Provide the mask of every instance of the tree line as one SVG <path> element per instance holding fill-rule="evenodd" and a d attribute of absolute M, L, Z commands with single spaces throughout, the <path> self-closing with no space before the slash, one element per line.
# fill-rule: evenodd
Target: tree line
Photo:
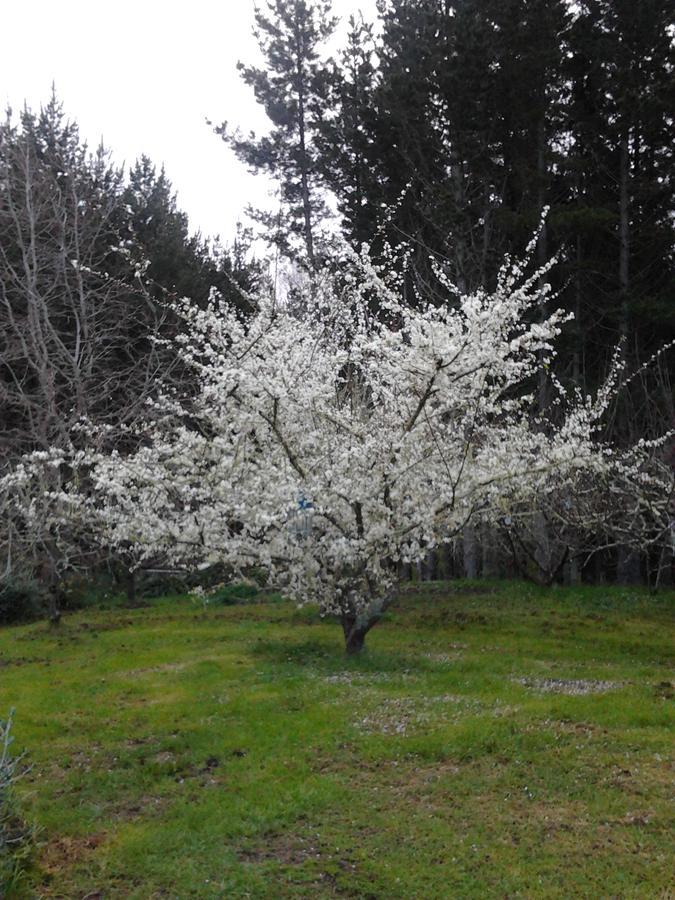
<path fill-rule="evenodd" d="M 26 106 L 17 116 L 9 109 L 0 127 L 0 477 L 16 467 L 25 454 L 91 443 L 91 434 L 77 431 L 84 421 L 105 428 L 103 442 L 124 452 L 140 442 L 137 426 L 149 417 L 149 404 L 159 391 L 191 392 L 194 378 L 180 363 L 172 343 L 180 324 L 170 304 L 178 297 L 188 296 L 197 307 L 205 306 L 214 290 L 236 307 L 259 281 L 261 268 L 251 257 L 247 233 L 241 232 L 229 248 L 190 232 L 187 217 L 178 207 L 169 176 L 144 155 L 125 172 L 103 145 L 91 150 L 81 136 L 77 123 L 69 119 L 54 94 L 37 113 Z M 0 619 L 20 615 L 41 602 L 34 580 L 43 586 L 56 584 L 53 530 L 45 517 L 39 540 L 29 539 L 4 510 L 0 539 L 1 554 Z M 79 560 L 94 570 L 107 566 L 120 572 L 119 560 L 108 560 L 97 551 Z M 48 478 L 40 489 L 47 490 L 52 482 Z M 41 501 L 35 496 L 37 518 Z"/>
<path fill-rule="evenodd" d="M 599 383 L 620 338 L 630 358 L 642 361 L 675 334 L 673 196 L 674 28 L 673 6 L 665 0 L 584 0 L 574 4 L 560 0 L 392 0 L 380 2 L 378 25 L 351 18 L 345 44 L 334 59 L 321 50 L 337 25 L 328 0 L 274 0 L 254 14 L 264 66 L 240 65 L 242 75 L 271 119 L 270 134 L 244 136 L 225 122 L 218 130 L 237 155 L 255 171 L 272 173 L 281 185 L 282 215 L 259 214 L 270 236 L 311 266 L 318 264 L 327 227 L 326 190 L 336 198 L 340 231 L 355 247 L 366 241 L 376 256 L 399 249 L 398 264 L 406 269 L 408 300 L 413 303 L 418 286 L 434 286 L 433 258 L 442 259 L 460 290 L 493 285 L 504 254 L 520 252 L 536 227 L 543 208 L 550 210 L 537 245 L 540 263 L 557 254 L 556 301 L 575 315 L 559 365 L 561 374 L 583 388 Z M 673 417 L 672 391 L 668 371 L 657 366 L 649 387 L 657 404 L 651 412 L 633 405 L 613 427 L 640 434 L 659 425 L 652 416 Z"/>
<path fill-rule="evenodd" d="M 167 384 L 181 380 L 173 359 L 158 338 L 171 336 L 176 325 L 166 301 L 173 296 L 190 296 L 196 304 L 205 304 L 213 288 L 238 303 L 239 290 L 252 286 L 256 268 L 245 261 L 246 246 L 223 249 L 189 233 L 187 217 L 177 207 L 170 180 L 144 156 L 125 174 L 102 145 L 91 152 L 80 136 L 77 124 L 67 119 L 55 95 L 37 114 L 26 107 L 16 120 L 9 112 L 0 129 L 0 418 L 2 425 L 0 456 L 4 465 L 16 460 L 21 453 L 61 445 L 71 439 L 73 426 L 84 417 L 116 428 L 137 420 L 160 380 Z"/>

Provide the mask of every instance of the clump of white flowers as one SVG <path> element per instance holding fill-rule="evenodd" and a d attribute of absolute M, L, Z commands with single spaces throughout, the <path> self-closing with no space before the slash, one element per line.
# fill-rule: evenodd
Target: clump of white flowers
<path fill-rule="evenodd" d="M 605 473 L 617 462 L 596 439 L 598 424 L 613 394 L 603 389 L 596 398 L 565 395 L 560 385 L 555 422 L 533 417 L 531 392 L 541 367 L 548 367 L 564 315 L 556 311 L 542 321 L 540 312 L 551 289 L 543 281 L 549 267 L 528 273 L 524 261 L 506 261 L 494 289 L 461 296 L 447 283 L 448 304 L 406 306 L 392 281 L 364 255 L 350 257 L 340 273 L 316 276 L 289 308 L 269 296 L 256 297 L 254 313 L 246 318 L 214 296 L 204 310 L 183 299 L 176 307 L 186 326 L 177 343 L 181 358 L 195 373 L 199 391 L 188 400 L 160 395 L 140 448 L 126 456 L 116 452 L 80 454 L 75 466 L 86 466 L 87 476 L 59 493 L 65 516 L 86 518 L 101 541 L 122 549 L 135 565 L 163 556 L 173 565 L 196 567 L 224 563 L 238 571 L 257 565 L 297 603 L 318 602 L 323 612 L 340 616 L 348 650 L 359 650 L 368 629 L 377 621 L 396 587 L 400 562 L 418 561 L 434 546 L 454 538 L 471 519 L 546 493 L 548 482 L 573 493 L 576 478 Z"/>

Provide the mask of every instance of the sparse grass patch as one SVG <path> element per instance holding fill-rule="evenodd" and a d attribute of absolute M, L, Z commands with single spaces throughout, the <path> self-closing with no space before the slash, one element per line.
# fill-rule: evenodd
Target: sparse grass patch
<path fill-rule="evenodd" d="M 25 897 L 186 898 L 483 898 L 492 896 L 666 898 L 672 891 L 673 673 L 673 594 L 653 598 L 636 590 L 601 588 L 540 590 L 529 585 L 496 583 L 415 586 L 368 637 L 369 649 L 361 659 L 345 659 L 337 626 L 278 601 L 199 608 L 189 598 L 163 598 L 140 610 L 90 610 L 67 617 L 59 633 L 40 624 L 0 630 L 0 709 L 18 707 L 17 744 L 30 750 L 31 771 L 19 788 L 22 807 L 40 827 L 34 883 L 23 887 Z"/>

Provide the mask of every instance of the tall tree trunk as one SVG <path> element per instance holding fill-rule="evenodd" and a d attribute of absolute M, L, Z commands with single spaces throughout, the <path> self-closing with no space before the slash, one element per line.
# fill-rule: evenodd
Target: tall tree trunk
<path fill-rule="evenodd" d="M 548 526 L 543 510 L 539 509 L 535 516 L 535 526 L 536 544 L 535 557 L 544 579 L 548 579 L 551 567 L 551 545 Z M 537 141 L 538 202 L 540 214 L 545 205 L 547 182 L 546 147 L 546 133 L 545 122 L 543 115 L 538 126 Z M 544 365 L 544 350 L 539 350 L 540 363 L 538 381 L 538 413 L 543 416 L 548 404 L 548 384 L 547 371 Z M 537 243 L 537 263 L 540 268 L 546 264 L 548 255 L 547 226 L 545 220 L 540 226 L 540 231 Z M 539 316 L 542 323 L 546 320 L 548 311 L 546 302 L 542 297 L 539 308 Z M 544 288 L 545 278 L 542 274 L 539 280 L 539 287 Z"/>
<path fill-rule="evenodd" d="M 619 277 L 620 299 L 620 333 L 624 343 L 623 353 L 627 353 L 628 339 L 630 327 L 630 194 L 630 130 L 627 128 L 620 142 L 619 214 Z M 640 581 L 640 559 L 638 554 L 627 547 L 618 547 L 617 580 L 622 584 L 634 584 Z M 630 423 L 626 421 L 626 431 L 630 431 Z"/>
<path fill-rule="evenodd" d="M 426 580 L 431 581 L 437 580 L 438 576 L 438 558 L 436 549 L 432 549 L 428 551 L 425 561 Z"/>
<path fill-rule="evenodd" d="M 674 557 L 672 541 L 669 538 L 662 548 L 659 554 L 654 580 L 654 589 L 663 588 L 672 588 L 673 584 L 673 563 Z"/>
<path fill-rule="evenodd" d="M 574 552 L 573 548 L 568 546 L 568 553 L 564 570 L 564 580 L 566 585 L 570 586 L 574 586 L 581 583 L 581 570 L 580 557 Z"/>
<path fill-rule="evenodd" d="M 54 551 L 48 549 L 47 554 L 40 565 L 39 572 L 39 578 L 44 588 L 47 602 L 47 615 L 50 626 L 55 627 L 59 625 L 61 620 L 60 599 L 61 594 L 59 589 L 58 580 L 58 576 L 54 562 Z"/>
<path fill-rule="evenodd" d="M 620 166 L 619 227 L 620 251 L 619 260 L 620 310 L 620 330 L 622 338 L 627 338 L 629 330 L 629 292 L 630 286 L 629 277 L 630 239 L 629 180 L 630 176 L 629 137 L 627 131 L 620 143 Z"/>
<path fill-rule="evenodd" d="M 446 543 L 443 548 L 443 572 L 445 580 L 451 580 L 454 576 L 454 572 L 455 568 L 454 563 L 454 550 L 455 544 L 454 543 Z"/>
<path fill-rule="evenodd" d="M 464 527 L 462 540 L 464 569 L 465 577 L 469 579 L 476 579 L 478 576 L 478 550 L 474 525 L 470 524 Z"/>
<path fill-rule="evenodd" d="M 409 563 L 401 563 L 399 571 L 399 577 L 401 581 L 412 581 L 413 579 L 412 565 Z"/>
<path fill-rule="evenodd" d="M 302 61 L 302 51 L 299 45 L 297 51 L 298 99 L 298 129 L 300 157 L 301 192 L 305 233 L 304 237 L 308 263 L 311 269 L 315 270 L 315 260 L 312 227 L 312 214 L 309 183 L 309 171 L 306 136 L 304 72 Z"/>
<path fill-rule="evenodd" d="M 581 390 L 582 386 L 582 366 L 585 358 L 584 347 L 584 332 L 581 321 L 582 299 L 583 295 L 582 278 L 581 274 L 583 253 L 581 235 L 577 235 L 576 244 L 576 264 L 574 298 L 575 343 L 572 364 L 572 375 L 574 385 Z"/>
<path fill-rule="evenodd" d="M 541 215 L 545 205 L 547 193 L 546 137 L 545 121 L 542 117 L 538 127 L 537 173 L 538 177 L 538 204 Z M 537 264 L 540 269 L 548 262 L 548 241 L 547 224 L 545 220 L 541 225 L 537 245 Z M 546 409 L 548 388 L 547 377 L 545 368 L 542 364 L 539 369 L 538 398 L 539 413 L 541 413 Z M 542 323 L 546 320 L 548 311 L 546 301 L 541 299 L 539 309 L 539 316 Z M 542 274 L 539 281 L 539 287 L 544 288 L 545 278 Z M 544 351 L 539 351 L 539 357 L 542 362 Z"/>
<path fill-rule="evenodd" d="M 493 529 L 490 525 L 484 524 L 481 529 L 481 540 L 483 568 L 483 576 L 489 578 L 493 578 L 498 576 L 498 562 L 496 550 L 496 537 Z"/>
<path fill-rule="evenodd" d="M 125 578 L 127 602 L 131 606 L 137 606 L 137 583 L 136 572 L 132 569 L 128 569 L 125 574 Z"/>
<path fill-rule="evenodd" d="M 640 555 L 629 547 L 618 547 L 617 570 L 617 580 L 619 584 L 626 585 L 637 584 L 641 581 L 640 560 Z"/>

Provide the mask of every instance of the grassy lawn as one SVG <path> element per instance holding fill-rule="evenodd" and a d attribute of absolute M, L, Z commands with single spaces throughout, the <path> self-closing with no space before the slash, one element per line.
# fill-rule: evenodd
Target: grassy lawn
<path fill-rule="evenodd" d="M 45 898 L 383 898 L 672 898 L 675 893 L 672 871 L 673 817 L 673 594 L 652 598 L 636 590 L 611 588 L 540 590 L 523 584 L 429 584 L 403 594 L 395 610 L 368 636 L 368 652 L 358 661 L 343 658 L 339 628 L 309 611 L 278 603 L 202 608 L 186 598 L 166 599 L 139 610 L 88 611 L 67 617 L 58 633 L 41 624 L 0 630 L 0 716 L 16 706 L 16 745 L 27 748 L 33 768 L 20 790 L 25 812 L 39 827 L 35 876 L 25 896 Z"/>

